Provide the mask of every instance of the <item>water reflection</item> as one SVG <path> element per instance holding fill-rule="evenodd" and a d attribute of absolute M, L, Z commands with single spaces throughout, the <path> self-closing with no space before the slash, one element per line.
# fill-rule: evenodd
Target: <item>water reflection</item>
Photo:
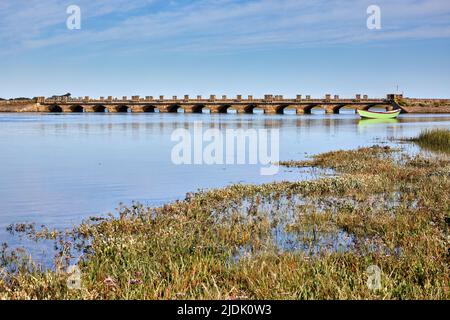
<path fill-rule="evenodd" d="M 380 124 L 388 124 L 397 123 L 400 121 L 397 119 L 360 119 L 358 123 L 359 126 L 362 127 Z"/>
<path fill-rule="evenodd" d="M 134 200 L 150 205 L 159 205 L 185 196 L 186 192 L 209 188 L 215 188 L 234 183 L 261 183 L 284 180 L 296 180 L 306 175 L 293 169 L 282 169 L 276 176 L 260 176 L 260 165 L 204 165 L 178 166 L 171 163 L 171 150 L 175 143 L 171 141 L 171 133 L 181 127 L 192 131 L 195 121 L 203 121 L 203 128 L 238 129 L 278 128 L 280 132 L 280 160 L 301 159 L 308 155 L 339 149 L 350 149 L 382 142 L 394 143 L 388 139 L 414 136 L 424 129 L 450 126 L 450 115 L 402 115 L 397 121 L 381 122 L 363 122 L 352 112 L 344 112 L 338 115 L 301 115 L 290 114 L 269 116 L 261 114 L 245 115 L 223 114 L 131 114 L 0 114 L 0 201 L 0 241 L 6 240 L 5 227 L 11 223 L 31 221 L 58 227 L 70 226 L 89 216 L 102 214 L 112 211 L 120 202 L 129 203 Z"/>

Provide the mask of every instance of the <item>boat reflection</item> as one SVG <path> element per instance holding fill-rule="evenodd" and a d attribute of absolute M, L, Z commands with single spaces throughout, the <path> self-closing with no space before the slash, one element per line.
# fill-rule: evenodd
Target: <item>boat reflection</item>
<path fill-rule="evenodd" d="M 400 121 L 397 119 L 360 119 L 358 123 L 358 126 L 363 127 L 379 124 L 392 124 L 397 123 Z"/>

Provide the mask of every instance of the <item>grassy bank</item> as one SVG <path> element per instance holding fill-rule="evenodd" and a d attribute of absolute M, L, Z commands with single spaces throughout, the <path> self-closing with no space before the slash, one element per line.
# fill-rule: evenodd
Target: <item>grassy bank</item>
<path fill-rule="evenodd" d="M 119 216 L 86 222 L 74 230 L 62 233 L 16 225 L 13 230 L 26 233 L 31 237 L 53 239 L 60 252 L 55 261 L 57 269 L 65 269 L 72 249 L 82 250 L 84 254 L 78 265 L 81 270 L 81 290 L 68 290 L 66 273 L 54 271 L 41 271 L 21 253 L 4 250 L 0 261 L 10 272 L 0 280 L 0 298 L 7 299 L 231 299 L 449 299 L 449 266 L 448 219 L 450 215 L 450 159 L 443 157 L 410 156 L 389 148 L 375 146 L 352 151 L 337 151 L 316 156 L 309 161 L 283 163 L 287 166 L 331 168 L 337 172 L 337 177 L 325 177 L 312 181 L 288 182 L 259 185 L 235 185 L 222 189 L 189 194 L 186 199 L 160 208 L 150 208 L 139 205 L 121 209 Z M 381 288 L 374 291 L 367 286 L 370 265 L 381 269 Z"/>
<path fill-rule="evenodd" d="M 423 132 L 416 138 L 411 140 L 416 143 L 423 148 L 428 149 L 434 151 L 439 151 L 443 152 L 450 153 L 450 130 L 446 129 L 435 129 L 431 130 L 427 130 Z"/>

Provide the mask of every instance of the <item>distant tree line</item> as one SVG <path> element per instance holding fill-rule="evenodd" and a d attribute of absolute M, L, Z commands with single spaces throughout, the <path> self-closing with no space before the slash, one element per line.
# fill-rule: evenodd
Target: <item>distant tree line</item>
<path fill-rule="evenodd" d="M 0 101 L 5 101 L 10 100 L 8 101 L 19 100 L 32 100 L 32 99 L 25 97 L 19 97 L 15 98 L 12 98 L 8 99 L 0 98 Z"/>
<path fill-rule="evenodd" d="M 8 99 L 0 98 L 0 101 L 7 101 L 5 100 L 14 101 L 22 101 L 35 100 L 38 98 L 36 97 L 31 98 L 25 97 L 15 97 L 17 98 L 12 98 Z M 55 99 L 67 97 L 69 98 L 72 95 L 69 93 L 67 93 L 63 95 L 54 95 L 49 98 L 51 99 Z"/>

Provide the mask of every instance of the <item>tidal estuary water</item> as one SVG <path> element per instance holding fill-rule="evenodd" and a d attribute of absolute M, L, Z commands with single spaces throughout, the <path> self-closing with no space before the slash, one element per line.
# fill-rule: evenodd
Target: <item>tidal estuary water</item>
<path fill-rule="evenodd" d="M 335 115 L 316 114 L 308 115 L 247 115 L 225 114 L 221 115 L 201 114 L 25 114 L 0 114 L 0 242 L 13 241 L 5 228 L 12 223 L 32 222 L 58 228 L 71 227 L 87 217 L 104 215 L 115 210 L 119 203 L 129 204 L 133 201 L 138 201 L 146 205 L 157 206 L 178 199 L 184 199 L 186 193 L 200 189 L 216 188 L 235 183 L 263 183 L 273 181 L 302 179 L 302 171 L 282 168 L 273 176 L 260 175 L 261 165 L 175 165 L 171 158 L 172 149 L 177 143 L 171 140 L 172 133 L 179 128 L 193 130 L 194 124 L 200 121 L 204 129 L 279 129 L 280 145 L 280 160 L 298 160 L 310 155 L 338 149 L 349 149 L 383 143 L 394 145 L 398 143 L 397 138 L 414 137 L 426 128 L 450 128 L 450 115 L 403 115 L 397 120 L 383 122 L 361 121 L 351 110 L 343 114 Z M 413 145 L 403 144 L 405 148 L 415 149 Z"/>

